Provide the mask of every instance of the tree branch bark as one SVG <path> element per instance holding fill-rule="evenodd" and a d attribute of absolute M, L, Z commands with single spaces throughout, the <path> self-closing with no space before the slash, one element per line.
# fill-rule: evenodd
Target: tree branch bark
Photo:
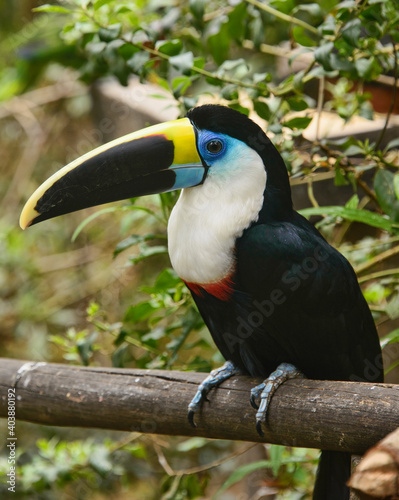
<path fill-rule="evenodd" d="M 194 436 L 280 444 L 351 452 L 361 454 L 399 426 L 399 385 L 305 380 L 289 380 L 279 388 L 271 403 L 264 438 L 258 435 L 255 428 L 255 412 L 249 402 L 250 389 L 261 381 L 242 376 L 232 378 L 210 393 L 209 400 L 196 418 L 197 428 L 192 428 L 187 422 L 187 407 L 206 374 L 189 372 L 85 367 L 31 362 L 0 358 L 0 417 L 7 417 L 7 392 L 15 387 L 17 427 L 20 420 L 48 425 L 99 428 L 159 434 Z"/>

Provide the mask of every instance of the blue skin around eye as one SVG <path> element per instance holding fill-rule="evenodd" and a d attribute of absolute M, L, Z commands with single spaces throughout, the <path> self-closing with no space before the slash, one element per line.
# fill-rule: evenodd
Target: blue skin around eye
<path fill-rule="evenodd" d="M 228 144 L 231 140 L 231 138 L 223 134 L 219 134 L 204 130 L 199 133 L 198 140 L 198 149 L 201 156 L 210 167 L 214 161 L 221 158 L 225 153 L 227 149 Z M 222 148 L 220 152 L 214 153 L 210 153 L 207 148 L 207 144 L 213 141 L 220 141 L 222 144 Z"/>
<path fill-rule="evenodd" d="M 198 133 L 198 149 L 201 156 L 209 168 L 208 176 L 227 177 L 231 175 L 236 170 L 240 170 L 242 167 L 242 163 L 238 159 L 243 153 L 247 147 L 242 141 L 221 133 L 217 133 L 203 130 Z M 220 141 L 222 144 L 222 150 L 216 153 L 210 153 L 207 149 L 207 144 L 212 141 Z"/>

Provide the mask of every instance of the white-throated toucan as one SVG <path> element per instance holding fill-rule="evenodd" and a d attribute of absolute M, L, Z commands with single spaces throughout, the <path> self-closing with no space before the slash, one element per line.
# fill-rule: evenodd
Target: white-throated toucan
<path fill-rule="evenodd" d="M 223 106 L 205 105 L 190 110 L 186 118 L 150 127 L 108 143 L 74 161 L 49 178 L 29 199 L 21 215 L 20 223 L 23 228 L 41 221 L 87 207 L 146 194 L 183 189 L 168 222 L 168 241 L 170 258 L 175 271 L 186 283 L 217 346 L 227 361 L 223 367 L 215 371 L 203 382 L 189 407 L 189 420 L 194 426 L 194 415 L 210 389 L 236 372 L 269 379 L 252 391 L 251 403 L 261 402 L 256 416 L 258 432 L 266 418 L 267 406 L 276 387 L 289 377 L 304 376 L 313 379 L 383 381 L 380 345 L 372 316 L 359 287 L 354 271 L 346 259 L 326 242 L 317 230 L 292 208 L 289 178 L 282 158 L 260 127 L 243 114 Z M 313 498 L 319 500 L 349 500 L 349 490 L 345 484 L 350 474 L 350 454 L 338 451 L 323 451 Z"/>

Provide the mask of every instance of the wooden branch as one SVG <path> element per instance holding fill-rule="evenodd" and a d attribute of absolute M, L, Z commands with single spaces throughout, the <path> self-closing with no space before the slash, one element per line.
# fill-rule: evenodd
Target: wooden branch
<path fill-rule="evenodd" d="M 383 498 L 387 500 L 396 498 L 399 498 L 399 428 L 387 436 L 375 446 L 369 450 L 360 462 L 350 479 L 348 485 L 357 490 L 361 494 L 365 494 L 360 498 Z"/>
<path fill-rule="evenodd" d="M 272 400 L 264 438 L 260 438 L 255 429 L 255 411 L 249 404 L 250 389 L 261 381 L 242 376 L 232 378 L 210 393 L 209 400 L 196 418 L 197 428 L 192 428 L 187 421 L 187 407 L 206 374 L 172 371 L 81 367 L 58 364 L 38 363 L 2 358 L 0 362 L 0 417 L 7 417 L 7 392 L 15 386 L 17 427 L 20 420 L 56 426 L 87 427 L 160 434 L 194 436 L 270 443 L 363 453 L 399 425 L 399 385 L 303 380 L 289 380 L 281 386 Z"/>

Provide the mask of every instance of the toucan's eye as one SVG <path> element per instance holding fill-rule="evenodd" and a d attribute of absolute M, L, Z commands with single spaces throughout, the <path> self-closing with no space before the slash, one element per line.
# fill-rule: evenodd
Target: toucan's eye
<path fill-rule="evenodd" d="M 220 133 L 216 133 L 212 131 L 202 130 L 198 132 L 198 142 L 197 140 L 198 149 L 204 160 L 209 166 L 213 165 L 216 162 L 226 153 L 227 147 L 229 143 L 229 138 L 225 135 Z"/>
<path fill-rule="evenodd" d="M 219 140 L 215 139 L 213 139 L 206 144 L 206 148 L 209 153 L 213 154 L 217 154 L 222 151 L 223 147 L 223 143 Z"/>

